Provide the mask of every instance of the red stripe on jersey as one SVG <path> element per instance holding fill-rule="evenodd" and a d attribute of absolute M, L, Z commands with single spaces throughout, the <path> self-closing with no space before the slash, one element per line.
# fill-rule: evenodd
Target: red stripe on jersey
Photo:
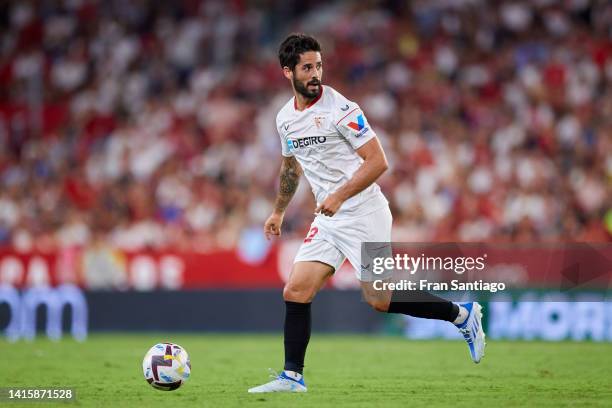
<path fill-rule="evenodd" d="M 337 125 L 344 119 L 356 110 L 360 108 L 355 108 L 352 110 L 339 120 L 336 124 Z"/>

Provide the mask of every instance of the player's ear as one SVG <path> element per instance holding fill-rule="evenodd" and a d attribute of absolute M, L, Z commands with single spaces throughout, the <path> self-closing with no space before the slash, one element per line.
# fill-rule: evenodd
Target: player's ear
<path fill-rule="evenodd" d="M 290 80 L 294 79 L 293 78 L 293 69 L 292 71 L 289 67 L 285 66 L 284 68 L 283 66 L 283 73 L 286 78 Z"/>

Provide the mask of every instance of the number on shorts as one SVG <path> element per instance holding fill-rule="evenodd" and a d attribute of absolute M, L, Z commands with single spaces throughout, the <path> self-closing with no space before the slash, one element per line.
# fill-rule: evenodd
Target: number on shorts
<path fill-rule="evenodd" d="M 311 242 L 314 237 L 318 232 L 318 227 L 314 226 L 309 230 L 309 231 L 306 238 L 305 237 L 304 243 L 308 243 Z"/>

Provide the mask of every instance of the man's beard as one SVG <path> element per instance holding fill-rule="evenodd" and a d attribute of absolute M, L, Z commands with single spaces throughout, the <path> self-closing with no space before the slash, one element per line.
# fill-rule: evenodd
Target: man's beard
<path fill-rule="evenodd" d="M 293 80 L 293 84 L 296 91 L 306 98 L 311 99 L 315 99 L 319 94 L 321 89 L 321 85 L 320 81 L 314 81 L 312 80 L 305 85 L 304 85 L 294 77 Z M 308 88 L 309 85 L 318 85 L 317 89 L 311 92 Z"/>

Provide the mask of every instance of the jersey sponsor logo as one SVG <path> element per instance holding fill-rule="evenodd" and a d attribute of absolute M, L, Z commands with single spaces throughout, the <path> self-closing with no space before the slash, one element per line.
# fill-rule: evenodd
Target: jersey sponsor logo
<path fill-rule="evenodd" d="M 343 111 L 347 111 L 349 109 L 349 105 L 347 104 L 346 103 L 345 107 L 343 107 L 339 108 Z"/>
<path fill-rule="evenodd" d="M 346 125 L 349 127 L 354 130 L 358 132 L 355 136 L 356 137 L 360 137 L 364 135 L 369 129 L 369 127 L 366 127 L 365 123 L 365 119 L 362 113 L 357 116 L 357 121 L 356 123 L 351 121 Z"/>
<path fill-rule="evenodd" d="M 311 137 L 307 137 L 298 139 L 287 139 L 287 145 L 290 151 L 311 146 L 316 145 L 322 144 L 326 142 L 327 137 L 323 136 L 315 136 Z"/>
<path fill-rule="evenodd" d="M 359 131 L 363 129 L 365 125 L 365 120 L 363 114 L 359 114 L 357 118 L 357 123 L 353 122 L 352 121 L 348 123 L 348 126 L 353 129 L 357 131 Z"/>

